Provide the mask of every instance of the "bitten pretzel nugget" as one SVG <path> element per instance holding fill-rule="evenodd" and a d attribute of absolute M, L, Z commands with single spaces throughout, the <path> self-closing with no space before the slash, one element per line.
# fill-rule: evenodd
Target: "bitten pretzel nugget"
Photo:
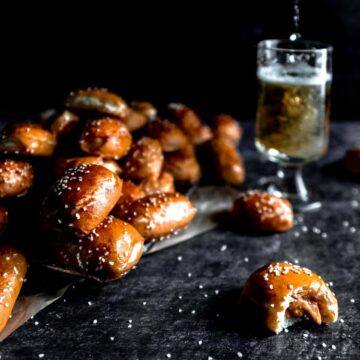
<path fill-rule="evenodd" d="M 338 304 L 335 296 L 323 279 L 308 269 L 285 262 L 283 263 L 271 263 L 254 272 L 248 279 L 242 292 L 241 298 L 243 306 L 250 312 L 255 315 L 260 324 L 270 331 L 277 333 L 281 332 L 285 328 L 304 318 L 309 318 L 319 325 L 322 323 L 329 324 L 337 321 L 338 315 Z"/>

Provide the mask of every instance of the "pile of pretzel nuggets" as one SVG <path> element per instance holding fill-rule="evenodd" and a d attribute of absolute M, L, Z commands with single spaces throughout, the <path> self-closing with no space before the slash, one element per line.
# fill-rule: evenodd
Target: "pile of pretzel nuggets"
<path fill-rule="evenodd" d="M 120 96 L 105 89 L 90 88 L 71 93 L 60 110 L 47 110 L 32 122 L 10 122 L 0 133 L 0 230 L 1 234 L 0 251 L 0 331 L 6 324 L 21 288 L 29 263 L 41 251 L 57 268 L 67 270 L 103 282 L 119 279 L 137 264 L 143 252 L 144 243 L 162 240 L 188 225 L 196 215 L 196 209 L 186 196 L 176 191 L 176 187 L 198 183 L 202 170 L 197 154 L 200 148 L 213 158 L 214 175 L 233 185 L 240 185 L 244 180 L 244 165 L 237 147 L 243 133 L 237 121 L 228 115 L 217 115 L 210 126 L 204 125 L 197 114 L 193 110 L 182 104 L 169 104 L 162 117 L 151 103 L 138 101 L 127 104 Z"/>

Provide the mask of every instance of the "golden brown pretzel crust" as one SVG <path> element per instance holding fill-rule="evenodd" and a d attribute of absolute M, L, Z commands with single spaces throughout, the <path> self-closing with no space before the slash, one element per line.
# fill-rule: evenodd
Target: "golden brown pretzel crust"
<path fill-rule="evenodd" d="M 108 158 L 121 159 L 129 150 L 132 142 L 132 138 L 125 124 L 119 120 L 108 118 L 103 118 L 95 120 L 88 121 L 83 130 L 80 136 L 80 147 L 85 152 L 94 155 L 102 156 Z"/>
<path fill-rule="evenodd" d="M 278 197 L 272 194 L 251 191 L 242 194 L 239 198 L 234 201 L 233 212 L 234 218 L 238 220 L 240 224 L 247 226 L 255 230 L 266 232 L 282 232 L 291 229 L 293 225 L 293 212 L 291 204 L 287 199 Z"/>
<path fill-rule="evenodd" d="M 54 185 L 50 190 L 43 203 L 42 215 L 43 225 L 49 229 L 61 231 L 71 230 L 80 236 L 88 234 L 105 219 L 121 196 L 122 180 L 114 173 L 102 166 L 97 165 L 83 164 L 78 167 L 69 169 L 64 174 Z"/>
<path fill-rule="evenodd" d="M 124 176 L 129 179 L 139 179 L 139 180 L 153 176 L 158 177 L 162 169 L 163 163 L 163 156 L 161 147 L 160 143 L 156 140 L 148 137 L 143 137 L 134 143 L 126 159 L 124 167 Z"/>
<path fill-rule="evenodd" d="M 166 154 L 165 157 L 164 170 L 172 174 L 175 180 L 175 181 L 183 183 L 193 183 L 199 180 L 201 176 L 201 168 L 199 163 L 195 155 L 195 151 L 193 145 L 189 144 L 186 147 L 180 150 Z"/>
<path fill-rule="evenodd" d="M 100 281 L 109 281 L 118 279 L 125 275 L 140 259 L 143 251 L 143 246 L 144 240 L 137 230 L 129 224 L 111 216 L 109 216 L 85 237 L 77 238 L 67 234 L 61 234 L 54 244 L 54 254 L 60 264 L 74 271 L 94 278 Z"/>
<path fill-rule="evenodd" d="M 126 211 L 130 204 L 134 201 L 142 198 L 146 196 L 146 195 L 142 188 L 139 186 L 128 180 L 124 180 L 123 183 L 122 190 L 122 194 L 114 208 L 113 207 L 112 214 L 120 219 L 122 214 Z"/>
<path fill-rule="evenodd" d="M 188 138 L 182 130 L 176 124 L 165 119 L 165 120 L 159 119 L 149 123 L 148 128 L 149 136 L 158 140 L 159 141 L 164 152 L 170 152 L 178 150 L 184 148 L 189 142 Z"/>
<path fill-rule="evenodd" d="M 204 143 L 212 138 L 212 133 L 210 127 L 203 125 L 199 117 L 193 110 L 182 104 L 174 103 L 168 104 L 168 108 L 172 116 L 176 121 L 179 126 L 185 133 L 189 137 L 191 141 L 194 145 L 198 145 Z"/>
<path fill-rule="evenodd" d="M 242 130 L 239 124 L 232 116 L 225 114 L 220 114 L 215 116 L 211 127 L 214 137 L 223 137 L 228 139 L 236 143 L 239 142 L 242 136 Z"/>
<path fill-rule="evenodd" d="M 245 178 L 245 170 L 242 158 L 237 150 L 236 146 L 233 141 L 226 138 L 214 138 L 210 143 L 211 148 L 214 158 L 217 169 L 222 179 L 226 182 L 233 185 L 239 185 L 243 183 Z"/>
<path fill-rule="evenodd" d="M 70 134 L 74 129 L 79 122 L 79 117 L 68 110 L 65 110 L 55 115 L 50 126 L 50 130 L 54 133 L 56 137 L 59 137 Z"/>
<path fill-rule="evenodd" d="M 140 185 L 143 189 L 147 195 L 153 194 L 159 192 L 171 193 L 175 192 L 174 178 L 172 174 L 168 172 L 164 171 L 163 170 L 158 178 L 152 177 L 143 180 L 140 184 Z"/>
<path fill-rule="evenodd" d="M 131 107 L 133 110 L 142 114 L 146 117 L 147 121 L 156 119 L 157 115 L 157 110 L 153 104 L 149 102 L 141 101 L 134 101 L 132 102 L 131 103 Z"/>
<path fill-rule="evenodd" d="M 0 135 L 0 152 L 7 154 L 34 155 L 32 156 L 51 156 L 55 150 L 56 144 L 56 139 L 54 134 L 49 131 L 42 129 L 39 124 L 29 123 L 18 123 L 7 126 Z"/>
<path fill-rule="evenodd" d="M 27 270 L 27 262 L 25 257 L 16 249 L 10 245 L 0 244 L 0 332 L 3 330 L 10 316 L 23 283 L 24 278 Z"/>
<path fill-rule="evenodd" d="M 281 263 L 271 263 L 254 272 L 249 278 L 246 283 L 242 293 L 242 299 L 244 306 L 249 305 L 262 316 L 263 325 L 272 332 L 279 333 L 283 328 L 292 324 L 294 319 L 297 319 L 306 315 L 318 324 L 336 322 L 338 315 L 338 306 L 336 298 L 334 294 L 322 278 L 309 270 L 286 262 Z"/>
<path fill-rule="evenodd" d="M 140 129 L 145 126 L 148 120 L 146 116 L 143 113 L 130 108 L 127 115 L 123 120 L 124 123 L 129 131 L 132 132 Z"/>
<path fill-rule="evenodd" d="M 63 175 L 65 171 L 71 168 L 77 167 L 83 164 L 90 164 L 99 165 L 103 166 L 116 174 L 121 174 L 122 170 L 116 161 L 110 159 L 106 160 L 99 156 L 83 156 L 85 157 L 65 158 L 57 158 L 55 164 L 55 174 L 59 177 Z"/>
<path fill-rule="evenodd" d="M 146 196 L 129 204 L 129 206 L 124 208 L 122 212 L 118 211 L 116 215 L 120 218 L 134 226 L 145 239 L 147 241 L 164 237 L 186 226 L 195 217 L 196 210 L 188 198 L 178 193 L 166 194 L 168 193 L 158 193 Z"/>
<path fill-rule="evenodd" d="M 81 90 L 71 93 L 67 99 L 65 104 L 68 108 L 76 110 L 84 110 L 95 111 L 103 114 L 110 115 L 121 118 L 123 118 L 127 115 L 128 111 L 128 107 L 125 101 L 119 96 L 105 89 L 89 88 L 90 89 Z"/>
<path fill-rule="evenodd" d="M 0 160 L 0 198 L 15 196 L 24 195 L 33 184 L 33 171 L 32 167 L 29 163 L 21 161 L 15 160 Z"/>

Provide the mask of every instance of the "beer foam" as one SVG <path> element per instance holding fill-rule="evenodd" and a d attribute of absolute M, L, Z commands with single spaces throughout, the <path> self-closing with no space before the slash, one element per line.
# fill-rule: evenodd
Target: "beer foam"
<path fill-rule="evenodd" d="M 322 85 L 331 80 L 332 78 L 331 74 L 303 64 L 295 66 L 284 66 L 279 64 L 275 64 L 270 66 L 262 66 L 258 68 L 257 75 L 258 79 L 262 81 L 274 83 L 288 84 L 295 85 Z"/>

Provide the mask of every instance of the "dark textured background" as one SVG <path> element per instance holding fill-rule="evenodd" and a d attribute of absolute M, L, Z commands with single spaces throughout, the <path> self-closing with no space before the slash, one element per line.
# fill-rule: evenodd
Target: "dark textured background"
<path fill-rule="evenodd" d="M 143 2 L 135 0 L 130 2 L 122 1 L 116 5 L 105 1 L 92 5 L 87 2 L 61 2 L 61 6 L 54 2 L 42 4 L 12 2 L 6 6 L 2 4 L 0 14 L 0 110 L 4 110 L 28 113 L 53 106 L 62 101 L 69 91 L 83 86 L 104 86 L 117 91 L 127 99 L 143 99 L 153 101 L 158 105 L 173 101 L 182 101 L 192 106 L 205 116 L 219 112 L 230 112 L 242 119 L 254 117 L 256 96 L 255 61 L 256 42 L 265 38 L 287 37 L 293 32 L 292 13 L 292 0 L 265 0 L 239 1 L 191 2 L 174 0 L 170 2 L 157 1 Z M 360 108 L 358 104 L 360 93 L 360 53 L 359 49 L 360 27 L 360 2 L 352 0 L 300 0 L 301 12 L 300 28 L 305 38 L 316 39 L 333 44 L 335 48 L 334 63 L 333 118 L 342 120 L 360 118 Z"/>
<path fill-rule="evenodd" d="M 202 235 L 177 246 L 143 258 L 136 269 L 119 281 L 104 286 L 88 283 L 79 285 L 69 291 L 65 297 L 44 310 L 33 319 L 29 321 L 0 345 L 1 359 L 38 359 L 39 354 L 44 354 L 44 359 L 167 359 L 167 354 L 171 354 L 171 359 L 237 359 L 240 351 L 245 359 L 343 359 L 358 359 L 360 352 L 360 289 L 358 284 L 360 273 L 359 253 L 360 249 L 360 188 L 358 180 L 348 178 L 338 166 L 337 160 L 342 157 L 345 149 L 357 143 L 360 135 L 360 124 L 333 124 L 329 155 L 319 163 L 309 166 L 306 170 L 306 178 L 315 195 L 323 200 L 323 210 L 296 217 L 296 226 L 285 234 L 266 236 L 247 236 L 224 227 Z M 311 269 L 333 283 L 332 288 L 338 298 L 341 320 L 330 326 L 318 326 L 308 323 L 299 323 L 278 335 L 265 335 L 249 330 L 246 323 L 236 317 L 236 303 L 241 287 L 249 275 L 258 268 L 268 262 L 283 260 L 296 262 Z M 248 123 L 245 128 L 246 137 L 240 146 L 246 162 L 248 176 L 247 185 L 262 176 L 273 172 L 272 164 L 261 164 L 253 146 L 253 123 Z"/>

